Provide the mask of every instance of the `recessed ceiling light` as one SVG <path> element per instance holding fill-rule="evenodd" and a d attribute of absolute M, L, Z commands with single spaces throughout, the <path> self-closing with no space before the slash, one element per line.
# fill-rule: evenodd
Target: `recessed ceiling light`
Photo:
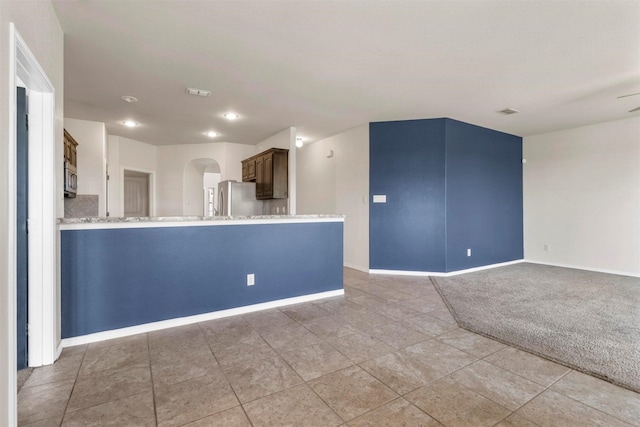
<path fill-rule="evenodd" d="M 127 121 L 123 121 L 122 124 L 128 127 L 134 127 L 138 126 L 138 123 L 134 121 L 130 120 L 125 120 Z"/>
<path fill-rule="evenodd" d="M 301 148 L 303 145 L 303 138 L 301 137 L 296 137 L 296 141 L 295 143 L 296 147 Z"/>
<path fill-rule="evenodd" d="M 209 131 L 205 132 L 205 135 L 211 138 L 217 137 L 218 135 L 218 133 L 214 131 Z"/>
<path fill-rule="evenodd" d="M 121 100 L 122 100 L 128 103 L 134 103 L 138 101 L 139 100 L 135 97 L 131 96 L 125 96 L 127 95 L 123 96 L 122 95 Z"/>
<path fill-rule="evenodd" d="M 236 113 L 232 112 L 228 112 L 224 114 L 224 117 L 229 120 L 235 120 L 239 118 L 239 115 Z"/>

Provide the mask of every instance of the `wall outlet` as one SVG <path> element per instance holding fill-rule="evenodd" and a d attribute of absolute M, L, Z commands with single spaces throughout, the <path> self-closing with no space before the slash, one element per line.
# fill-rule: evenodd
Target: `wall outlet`
<path fill-rule="evenodd" d="M 247 274 L 247 286 L 251 286 L 255 285 L 255 274 Z"/>
<path fill-rule="evenodd" d="M 467 257 L 471 257 L 471 249 L 467 249 Z"/>
<path fill-rule="evenodd" d="M 373 195 L 373 203 L 385 203 L 387 202 L 386 197 L 386 195 Z"/>
<path fill-rule="evenodd" d="M 550 245 L 548 244 L 544 244 L 544 251 L 548 251 L 547 252 L 551 250 L 550 247 Z"/>

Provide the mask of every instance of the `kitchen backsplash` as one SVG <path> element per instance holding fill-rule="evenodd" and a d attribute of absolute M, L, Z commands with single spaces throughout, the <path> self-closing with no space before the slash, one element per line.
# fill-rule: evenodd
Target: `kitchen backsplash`
<path fill-rule="evenodd" d="M 95 217 L 99 215 L 99 195 L 82 195 L 78 194 L 75 198 L 64 198 L 64 218 L 70 218 Z"/>
<path fill-rule="evenodd" d="M 288 199 L 271 199 L 269 200 L 264 200 L 263 214 L 268 215 L 284 215 L 288 214 Z"/>

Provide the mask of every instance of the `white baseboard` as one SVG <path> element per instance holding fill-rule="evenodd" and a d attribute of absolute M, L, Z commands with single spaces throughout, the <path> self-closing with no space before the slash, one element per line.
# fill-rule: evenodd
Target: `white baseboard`
<path fill-rule="evenodd" d="M 494 264 L 467 269 L 450 272 L 430 272 L 412 271 L 390 270 L 370 269 L 368 273 L 372 274 L 400 275 L 413 276 L 423 276 L 446 277 L 469 273 L 484 270 L 506 266 L 526 262 L 522 259 L 512 261 Z"/>
<path fill-rule="evenodd" d="M 60 346 L 60 351 L 65 347 L 87 344 L 144 333 L 216 319 L 259 311 L 267 309 L 306 302 L 331 297 L 344 295 L 344 289 L 337 289 L 339 290 L 329 291 L 295 297 L 278 300 L 246 306 L 223 310 L 197 315 L 166 320 L 139 325 L 113 330 L 76 337 L 63 339 Z"/>
<path fill-rule="evenodd" d="M 636 273 L 627 272 L 614 270 L 593 268 L 582 266 L 564 264 L 556 263 L 551 263 L 542 261 L 532 260 L 526 259 L 525 262 L 535 264 L 545 265 L 550 266 L 567 268 L 576 269 L 595 272 L 611 274 L 627 276 L 634 277 L 640 277 L 640 274 Z"/>

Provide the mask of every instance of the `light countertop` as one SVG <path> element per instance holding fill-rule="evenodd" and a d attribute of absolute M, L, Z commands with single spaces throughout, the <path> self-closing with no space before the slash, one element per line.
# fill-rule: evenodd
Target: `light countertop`
<path fill-rule="evenodd" d="M 198 216 L 147 217 L 96 217 L 74 218 L 58 218 L 57 222 L 61 229 L 108 228 L 127 228 L 148 227 L 181 226 L 231 225 L 254 224 L 287 223 L 310 222 L 340 222 L 344 221 L 345 216 L 340 214 L 311 214 L 307 215 L 270 215 L 248 216 L 216 216 L 212 217 Z"/>

